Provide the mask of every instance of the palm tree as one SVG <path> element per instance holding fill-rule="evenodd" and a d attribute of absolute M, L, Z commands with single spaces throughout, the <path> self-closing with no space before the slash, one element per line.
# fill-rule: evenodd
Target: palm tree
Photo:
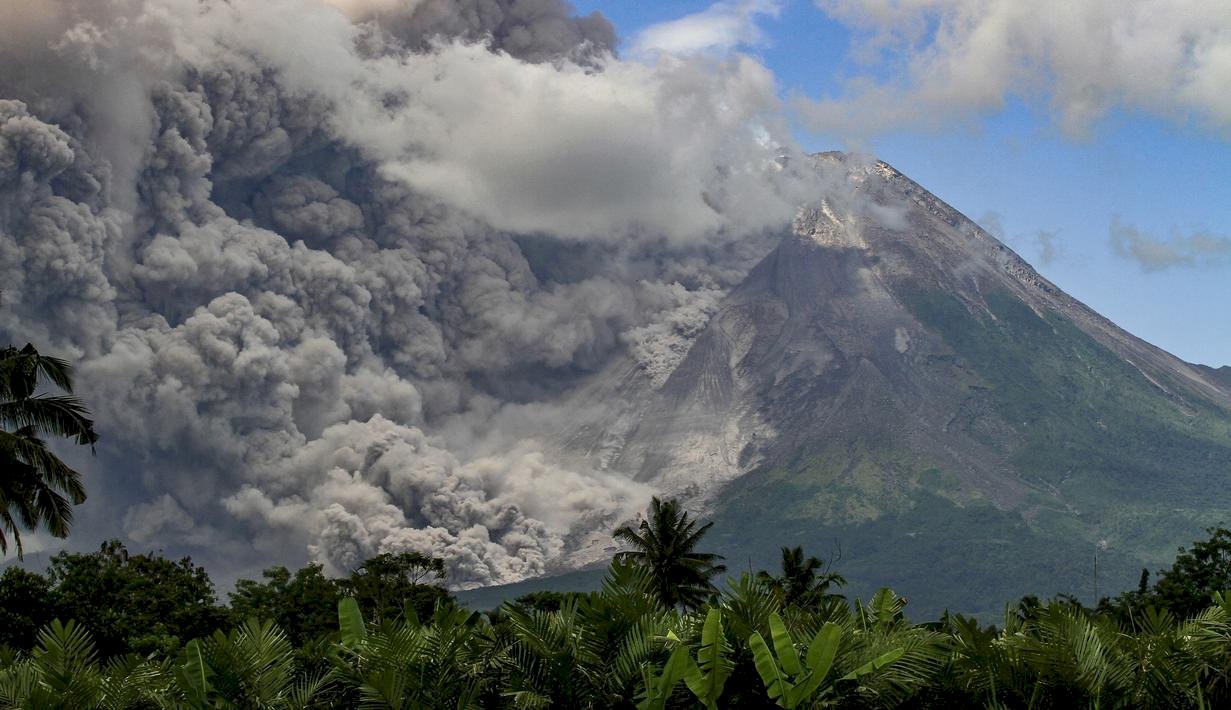
<path fill-rule="evenodd" d="M 781 550 L 781 575 L 775 576 L 764 570 L 758 574 L 758 579 L 764 583 L 779 596 L 784 606 L 803 605 L 814 603 L 830 596 L 828 592 L 831 587 L 845 585 L 846 581 L 841 575 L 826 570 L 823 561 L 813 556 L 808 556 L 805 560 L 802 548 L 798 546 L 791 548 L 783 546 Z"/>
<path fill-rule="evenodd" d="M 714 589 L 712 579 L 727 568 L 717 562 L 723 558 L 717 554 L 696 552 L 695 547 L 713 524 L 707 523 L 698 527 L 696 520 L 689 520 L 687 512 L 683 511 L 675 500 L 663 501 L 654 496 L 650 505 L 648 519 L 642 520 L 636 530 L 626 525 L 614 531 L 614 539 L 629 544 L 634 549 L 618 553 L 615 560 L 630 563 L 646 568 L 653 578 L 655 592 L 666 606 L 696 607 L 707 598 Z"/>
<path fill-rule="evenodd" d="M 29 529 L 44 527 L 55 537 L 66 537 L 72 521 L 72 505 L 81 503 L 87 498 L 79 474 L 51 452 L 42 437 L 51 436 L 71 438 L 79 445 L 92 445 L 98 440 L 88 411 L 72 393 L 71 369 L 65 361 L 40 354 L 31 344 L 20 349 L 10 346 L 0 349 L 0 552 L 7 552 L 10 533 L 20 555 L 23 549 L 17 523 Z M 40 386 L 48 383 L 67 395 L 35 394 Z"/>

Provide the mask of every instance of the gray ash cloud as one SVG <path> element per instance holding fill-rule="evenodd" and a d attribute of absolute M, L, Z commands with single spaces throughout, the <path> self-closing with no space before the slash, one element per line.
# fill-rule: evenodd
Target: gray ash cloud
<path fill-rule="evenodd" d="M 571 418 L 551 397 L 573 380 L 629 353 L 657 378 L 674 364 L 717 303 L 817 187 L 815 178 L 773 160 L 790 142 L 779 119 L 772 77 L 752 59 L 663 58 L 653 65 L 618 60 L 610 24 L 600 16 L 577 18 L 565 2 L 318 2 L 306 0 L 61 0 L 0 9 L 0 170 L 0 334 L 76 360 L 80 394 L 96 411 L 105 442 L 87 480 L 109 508 L 86 516 L 80 537 L 122 534 L 142 545 L 195 552 L 213 566 L 248 571 L 264 563 L 310 557 L 339 572 L 379 551 L 414 550 L 444 556 L 457 586 L 511 581 L 548 570 L 576 531 L 612 525 L 645 503 L 647 486 L 558 457 L 535 435 Z M 496 387 L 516 378 L 540 378 L 544 386 Z M 524 414 L 542 426 L 510 424 Z"/>
<path fill-rule="evenodd" d="M 771 75 L 751 59 L 664 58 L 652 66 L 613 58 L 611 25 L 600 16 L 574 17 L 565 2 L 351 2 L 223 0 L 60 0 L 32 6 L 0 4 L 0 62 L 12 69 L 0 77 L 0 332 L 6 341 L 29 341 L 78 363 L 80 395 L 95 409 L 103 438 L 101 458 L 83 463 L 100 508 L 87 508 L 78 540 L 122 533 L 139 545 L 193 552 L 224 574 L 311 557 L 339 573 L 377 551 L 416 550 L 444 556 L 457 586 L 513 581 L 548 570 L 578 530 L 608 528 L 645 504 L 648 486 L 559 457 L 539 437 L 575 416 L 552 398 L 571 381 L 629 354 L 656 379 L 668 372 L 724 294 L 769 247 L 816 181 L 773 160 L 790 143 L 778 121 Z"/>

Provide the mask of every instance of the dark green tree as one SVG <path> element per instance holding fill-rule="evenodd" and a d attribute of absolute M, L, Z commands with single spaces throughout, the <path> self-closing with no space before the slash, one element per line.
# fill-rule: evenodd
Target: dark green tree
<path fill-rule="evenodd" d="M 671 499 L 664 501 L 654 496 L 649 507 L 647 519 L 643 519 L 635 530 L 630 526 L 623 526 L 614 532 L 615 539 L 628 545 L 633 549 L 617 553 L 616 560 L 637 565 L 648 570 L 653 579 L 656 593 L 661 601 L 669 607 L 681 606 L 691 608 L 698 606 L 714 592 L 713 578 L 727 569 L 719 561 L 724 558 L 715 554 L 696 551 L 697 546 L 713 523 L 698 526 L 679 505 L 677 501 Z"/>
<path fill-rule="evenodd" d="M 53 536 L 62 538 L 68 535 L 73 519 L 72 506 L 83 502 L 86 497 L 80 474 L 51 452 L 44 439 L 48 437 L 66 437 L 78 444 L 92 446 L 98 440 L 88 410 L 72 394 L 71 368 L 64 360 L 39 354 L 31 344 L 20 349 L 10 346 L 0 349 L 0 551 L 7 551 L 10 535 L 20 557 L 23 550 L 19 528 L 36 529 L 43 528 Z M 62 391 L 64 395 L 40 393 L 39 389 L 49 385 Z"/>
<path fill-rule="evenodd" d="M 555 612 L 568 602 L 584 595 L 578 592 L 561 592 L 549 590 L 540 590 L 519 596 L 508 603 L 522 611 L 528 612 L 532 611 Z"/>
<path fill-rule="evenodd" d="M 1145 601 L 1168 609 L 1174 614 L 1181 617 L 1192 615 L 1208 606 L 1211 602 L 1214 593 L 1231 589 L 1231 530 L 1220 527 L 1206 530 L 1211 535 L 1207 540 L 1195 542 L 1191 549 L 1180 548 L 1178 556 L 1170 569 L 1161 571 L 1152 591 Z"/>
<path fill-rule="evenodd" d="M 52 621 L 56 614 L 56 595 L 49 580 L 42 575 L 14 566 L 9 566 L 0 577 L 0 644 L 19 650 L 27 651 L 33 648 L 40 629 Z"/>
<path fill-rule="evenodd" d="M 420 619 L 431 618 L 438 602 L 453 599 L 441 584 L 446 579 L 443 560 L 414 552 L 383 553 L 364 562 L 344 582 L 344 591 L 358 601 L 364 616 L 377 624 L 401 617 L 405 606 L 408 602 Z"/>
<path fill-rule="evenodd" d="M 300 569 L 293 574 L 283 565 L 263 570 L 263 581 L 241 579 L 236 584 L 235 591 L 230 593 L 231 624 L 240 625 L 250 618 L 273 621 L 285 632 L 289 640 L 297 647 L 328 635 L 337 626 L 337 603 L 343 597 L 339 581 L 325 576 L 320 564 L 311 564 Z"/>
<path fill-rule="evenodd" d="M 781 574 L 773 575 L 766 571 L 761 571 L 757 576 L 766 586 L 777 594 L 784 606 L 813 604 L 829 596 L 829 590 L 833 587 L 845 585 L 846 581 L 841 575 L 829 571 L 822 560 L 813 556 L 804 557 L 803 549 L 798 546 L 792 548 L 783 546 L 781 550 Z"/>
<path fill-rule="evenodd" d="M 175 562 L 155 554 L 132 554 L 116 539 L 102 544 L 98 552 L 86 554 L 62 552 L 52 558 L 49 573 L 57 595 L 57 616 L 64 620 L 73 619 L 91 632 L 101 656 L 105 658 L 130 651 L 144 654 L 156 650 L 171 652 L 191 639 L 206 636 L 227 625 L 227 610 L 217 605 L 214 587 L 206 571 L 186 557 Z"/>

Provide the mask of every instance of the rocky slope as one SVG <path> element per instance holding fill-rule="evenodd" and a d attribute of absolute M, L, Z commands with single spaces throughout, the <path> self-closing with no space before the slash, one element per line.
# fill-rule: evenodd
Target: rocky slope
<path fill-rule="evenodd" d="M 802 544 L 826 556 L 837 540 L 844 558 L 841 567 L 861 587 L 888 582 L 920 596 L 919 608 L 932 613 L 944 600 L 970 610 L 1026 592 L 1080 591 L 1091 588 L 1093 546 L 1105 540 L 1103 589 L 1128 584 L 1141 565 L 1154 567 L 1208 525 L 1231 520 L 1231 498 L 1224 485 L 1231 472 L 1231 384 L 1223 372 L 1189 364 L 1133 336 L 1060 290 L 978 226 L 884 162 L 823 153 L 817 163 L 847 169 L 848 187 L 801 211 L 790 234 L 728 295 L 678 367 L 659 386 L 630 362 L 616 363 L 576 394 L 580 399 L 605 403 L 602 417 L 579 426 L 560 443 L 601 467 L 627 472 L 711 513 L 729 559 L 772 565 L 778 544 Z M 600 556 L 602 546 L 592 545 L 573 561 Z"/>

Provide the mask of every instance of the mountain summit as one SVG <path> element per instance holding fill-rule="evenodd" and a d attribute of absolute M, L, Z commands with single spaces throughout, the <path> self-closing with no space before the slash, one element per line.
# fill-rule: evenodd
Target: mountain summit
<path fill-rule="evenodd" d="M 1157 567 L 1206 526 L 1231 519 L 1231 384 L 1222 372 L 1189 364 L 1129 334 L 1047 281 L 1019 256 L 968 219 L 884 162 L 831 152 L 814 156 L 818 169 L 844 173 L 846 190 L 800 212 L 789 235 L 726 298 L 669 377 L 655 379 L 627 361 L 607 369 L 578 396 L 608 403 L 603 417 L 572 432 L 564 446 L 688 500 L 718 521 L 714 531 L 732 567 L 774 565 L 778 545 L 801 545 L 826 557 L 841 549 L 840 568 L 861 590 L 886 583 L 915 598 L 914 613 L 939 613 L 942 602 L 987 613 L 1016 594 L 1092 593 L 1097 555 L 1103 591 L 1128 587 L 1141 567 Z"/>

